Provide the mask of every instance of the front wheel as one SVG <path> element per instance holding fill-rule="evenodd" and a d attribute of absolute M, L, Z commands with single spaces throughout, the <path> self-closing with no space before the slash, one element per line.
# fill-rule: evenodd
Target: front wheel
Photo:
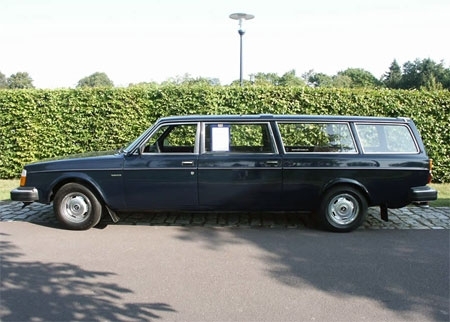
<path fill-rule="evenodd" d="M 321 225 L 328 230 L 338 232 L 349 232 L 359 227 L 366 220 L 368 206 L 366 198 L 357 190 L 351 187 L 345 186 L 333 188 L 326 192 L 323 198 L 319 209 L 318 218 Z"/>
<path fill-rule="evenodd" d="M 96 225 L 100 221 L 102 213 L 102 205 L 92 191 L 83 185 L 76 183 L 68 183 L 60 188 L 56 194 L 53 203 L 54 211 L 58 220 L 68 229 L 77 230 L 86 230 Z"/>

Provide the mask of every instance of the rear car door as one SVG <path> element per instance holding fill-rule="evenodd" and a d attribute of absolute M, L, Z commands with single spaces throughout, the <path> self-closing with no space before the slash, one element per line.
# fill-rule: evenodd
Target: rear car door
<path fill-rule="evenodd" d="M 270 123 L 266 122 L 254 123 L 234 122 L 210 122 L 203 125 L 204 139 L 198 161 L 198 171 L 199 203 L 202 207 L 220 210 L 254 210 L 259 209 L 263 210 L 278 209 L 280 204 L 282 182 L 281 159 L 274 141 Z"/>
<path fill-rule="evenodd" d="M 320 202 L 321 193 L 326 185 L 340 178 L 354 178 L 358 176 L 358 166 L 364 165 L 357 150 L 356 144 L 348 122 L 332 122 L 306 121 L 304 122 L 279 122 L 278 127 L 284 148 L 283 169 L 283 203 L 286 208 L 293 210 L 315 210 Z"/>

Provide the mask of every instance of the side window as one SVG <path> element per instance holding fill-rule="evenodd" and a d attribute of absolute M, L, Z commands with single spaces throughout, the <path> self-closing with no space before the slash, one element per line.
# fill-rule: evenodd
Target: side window
<path fill-rule="evenodd" d="M 175 125 L 166 125 L 159 128 L 148 140 L 143 152 L 152 153 L 194 153 L 197 128 L 197 124 L 177 124 Z"/>
<path fill-rule="evenodd" d="M 226 152 L 249 153 L 274 153 L 274 147 L 268 124 L 251 124 L 218 123 L 214 124 L 207 124 L 205 127 L 205 152 Z"/>
<path fill-rule="evenodd" d="M 418 151 L 415 141 L 408 127 L 404 125 L 388 124 L 357 124 L 356 127 L 364 152 L 375 153 L 417 153 Z"/>
<path fill-rule="evenodd" d="M 285 149 L 286 153 L 293 152 L 328 152 L 351 153 L 356 153 L 356 149 L 349 125 L 345 123 L 279 123 L 278 125 Z"/>

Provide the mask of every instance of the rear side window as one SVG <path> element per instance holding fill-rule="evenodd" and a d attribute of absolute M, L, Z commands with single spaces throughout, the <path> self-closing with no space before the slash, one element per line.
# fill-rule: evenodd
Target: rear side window
<path fill-rule="evenodd" d="M 419 152 L 416 142 L 408 126 L 400 124 L 356 124 L 357 131 L 364 153 L 401 153 L 410 154 Z"/>
<path fill-rule="evenodd" d="M 278 125 L 286 153 L 306 152 L 327 153 L 356 153 L 356 150 L 353 138 L 349 127 L 347 123 L 279 123 Z"/>
<path fill-rule="evenodd" d="M 264 123 L 265 124 L 225 123 L 219 123 L 215 124 L 206 124 L 205 129 L 205 152 L 224 152 L 247 153 L 273 153 L 275 150 L 270 130 L 268 124 Z"/>

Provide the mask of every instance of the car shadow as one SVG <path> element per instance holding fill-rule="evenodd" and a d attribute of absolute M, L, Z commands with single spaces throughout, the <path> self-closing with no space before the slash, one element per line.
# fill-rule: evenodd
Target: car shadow
<path fill-rule="evenodd" d="M 221 230 L 193 228 L 181 228 L 178 238 L 184 241 L 201 242 L 206 248 L 221 251 L 227 250 L 226 245 L 241 243 L 251 243 L 263 250 L 265 255 L 258 259 L 265 264 L 267 275 L 283 284 L 295 288 L 302 288 L 307 284 L 319 290 L 338 297 L 367 299 L 377 302 L 383 307 L 398 314 L 408 320 L 407 316 L 417 316 L 417 312 L 424 314 L 431 320 L 443 321 L 449 319 L 449 287 L 450 236 L 447 230 L 361 230 L 346 234 L 332 233 L 314 230 L 266 229 L 231 229 L 232 237 L 227 234 L 223 234 Z"/>
<path fill-rule="evenodd" d="M 323 292 L 345 298 L 356 297 L 375 301 L 388 310 L 396 312 L 406 320 L 420 311 L 425 313 L 430 320 L 449 320 L 448 300 L 450 296 L 449 286 L 450 236 L 447 230 L 413 230 L 363 229 L 346 234 L 330 233 L 317 230 L 308 220 L 306 216 L 293 214 L 250 213 L 246 214 L 226 213 L 205 214 L 171 213 L 131 213 L 125 215 L 121 213 L 121 221 L 115 224 L 106 216 L 96 228 L 105 229 L 112 225 L 161 226 L 177 226 L 177 238 L 186 242 L 193 242 L 215 251 L 226 251 L 227 245 L 239 243 L 250 243 L 262 250 L 265 255 L 258 258 L 264 265 L 268 276 L 282 284 L 294 288 L 301 288 L 305 283 Z M 58 274 L 58 264 L 46 263 L 30 263 L 23 265 L 19 264 L 20 272 L 26 276 L 25 268 L 31 267 L 30 276 L 39 280 L 40 274 Z M 58 229 L 63 229 L 56 221 L 41 220 L 23 220 Z M 103 307 L 113 306 L 112 299 L 99 299 L 97 304 Z M 109 320 L 115 319 L 99 308 L 99 317 Z M 80 267 L 62 266 L 63 270 L 76 270 Z M 82 276 L 97 273 L 80 270 Z M 111 293 L 114 293 L 119 286 L 113 284 Z M 172 309 L 165 304 L 157 308 Z M 6 257 L 10 260 L 16 256 L 12 254 Z M 20 285 L 21 281 L 11 280 Z M 100 276 L 108 272 L 99 272 Z M 44 315 L 43 320 L 49 320 Z M 13 298 L 19 295 L 12 294 Z M 73 320 L 74 316 L 67 318 Z"/>
<path fill-rule="evenodd" d="M 189 212 L 160 212 L 144 213 L 141 212 L 137 213 L 120 213 L 120 222 L 114 223 L 109 216 L 104 216 L 100 222 L 94 227 L 98 229 L 103 229 L 111 225 L 137 225 L 162 226 L 191 227 L 201 226 L 204 227 L 230 227 L 253 228 L 297 228 L 299 229 L 318 228 L 307 214 L 298 213 L 258 212 L 203 212 L 199 213 Z"/>
<path fill-rule="evenodd" d="M 86 270 L 76 265 L 65 263 L 58 263 L 35 261 L 24 261 L 20 259 L 23 255 L 13 243 L 7 240 L 9 235 L 2 233 L 0 242 L 1 270 L 1 292 L 0 319 L 4 321 L 73 321 L 78 320 L 101 321 L 116 321 L 120 320 L 137 321 L 147 321 L 160 318 L 160 312 L 176 312 L 168 303 L 121 303 L 122 295 L 133 292 L 115 283 L 104 282 L 115 273 L 103 271 L 96 271 Z"/>

